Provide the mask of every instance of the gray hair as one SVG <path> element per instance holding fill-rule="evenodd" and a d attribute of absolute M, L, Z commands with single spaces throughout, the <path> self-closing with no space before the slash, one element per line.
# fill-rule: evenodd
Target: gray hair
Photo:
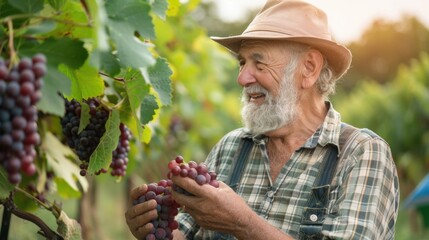
<path fill-rule="evenodd" d="M 317 88 L 320 94 L 322 94 L 326 99 L 331 94 L 335 93 L 336 81 L 335 75 L 333 71 L 325 57 L 323 58 L 324 62 L 320 74 L 316 83 Z M 302 53 L 303 53 L 312 47 L 301 43 L 292 42 L 288 42 L 287 46 L 287 50 L 289 51 L 291 59 L 290 60 L 290 64 L 296 65 Z"/>

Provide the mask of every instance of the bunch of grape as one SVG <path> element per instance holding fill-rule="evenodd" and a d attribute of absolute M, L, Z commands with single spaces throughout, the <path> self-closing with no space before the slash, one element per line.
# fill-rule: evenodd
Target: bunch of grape
<path fill-rule="evenodd" d="M 36 154 L 35 148 L 40 142 L 40 136 L 37 130 L 37 126 L 38 114 L 36 106 L 41 97 L 41 89 L 43 82 L 43 77 L 47 71 L 46 64 L 46 57 L 42 54 L 36 54 L 31 58 L 23 57 L 17 65 L 11 66 L 9 61 L 5 61 L 0 58 L 0 164 L 7 170 L 9 183 L 18 184 L 22 178 L 22 172 L 28 175 L 33 175 L 36 170 L 34 162 Z"/>
<path fill-rule="evenodd" d="M 70 101 L 66 99 L 65 102 L 66 113 L 61 120 L 62 130 L 63 134 L 67 140 L 67 145 L 75 151 L 82 163 L 80 166 L 81 170 L 80 174 L 84 176 L 86 175 L 90 157 L 98 145 L 102 136 L 105 132 L 105 123 L 108 121 L 109 111 L 100 105 L 99 100 L 92 98 L 85 101 L 88 104 L 90 117 L 88 125 L 79 133 L 79 129 L 81 112 L 81 104 L 74 99 Z"/>
<path fill-rule="evenodd" d="M 110 165 L 111 171 L 111 175 L 114 176 L 124 176 L 126 172 L 128 160 L 128 153 L 130 149 L 129 144 L 130 139 L 132 138 L 131 132 L 122 122 L 120 125 L 120 136 L 117 148 L 112 152 L 112 161 Z"/>
<path fill-rule="evenodd" d="M 66 112 L 61 121 L 63 135 L 64 135 L 67 141 L 67 145 L 74 150 L 82 162 L 80 165 L 81 170 L 80 174 L 85 177 L 89 164 L 89 160 L 99 143 L 101 138 L 105 132 L 105 125 L 109 116 L 109 110 L 103 107 L 96 98 L 92 98 L 85 101 L 86 104 L 88 104 L 90 117 L 88 125 L 79 133 L 79 129 L 81 114 L 81 104 L 73 98 L 71 101 L 65 99 Z M 119 127 L 120 129 L 120 135 L 117 148 L 112 153 L 112 161 L 110 165 L 112 176 L 125 176 L 128 160 L 128 153 L 130 149 L 129 144 L 131 137 L 131 132 L 122 122 Z M 101 169 L 95 174 L 106 173 L 107 169 Z"/>
<path fill-rule="evenodd" d="M 170 188 L 172 185 L 172 180 L 161 180 L 157 183 L 152 183 L 148 184 L 147 191 L 134 201 L 134 205 L 145 202 L 150 200 L 155 199 L 157 203 L 157 209 L 158 215 L 157 219 L 151 220 L 154 227 L 151 233 L 146 236 L 146 240 L 156 240 L 173 239 L 172 231 L 178 228 L 178 222 L 174 219 L 178 212 L 179 205 L 174 200 L 171 195 Z"/>
<path fill-rule="evenodd" d="M 169 171 L 167 175 L 167 180 L 161 180 L 157 183 L 150 183 L 146 192 L 133 202 L 134 205 L 139 204 L 154 199 L 157 201 L 158 218 L 153 220 L 152 223 L 154 227 L 151 233 L 146 236 L 145 240 L 164 240 L 173 239 L 172 231 L 178 228 L 178 223 L 174 218 L 178 213 L 179 204 L 172 198 L 170 189 L 186 195 L 192 195 L 182 188 L 174 184 L 171 179 L 173 175 L 184 177 L 188 177 L 195 180 L 199 185 L 208 184 L 214 187 L 219 187 L 219 183 L 216 179 L 217 176 L 215 172 L 208 171 L 207 166 L 203 163 L 198 164 L 192 160 L 188 163 L 184 162 L 184 158 L 178 155 L 175 159 L 171 160 L 168 164 Z"/>
<path fill-rule="evenodd" d="M 175 159 L 171 160 L 168 164 L 169 171 L 167 177 L 171 180 L 172 175 L 184 177 L 188 177 L 195 180 L 199 185 L 208 184 L 212 186 L 217 188 L 219 187 L 219 183 L 216 178 L 217 178 L 216 172 L 208 171 L 207 166 L 203 163 L 197 163 L 191 160 L 189 163 L 185 163 L 182 156 L 177 156 Z M 188 195 L 193 195 L 188 192 L 177 185 L 173 184 L 173 190 Z"/>

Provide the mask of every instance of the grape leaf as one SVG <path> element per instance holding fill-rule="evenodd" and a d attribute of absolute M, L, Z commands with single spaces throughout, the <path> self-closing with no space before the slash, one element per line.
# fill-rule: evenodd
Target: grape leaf
<path fill-rule="evenodd" d="M 70 68 L 77 69 L 83 65 L 85 61 L 88 57 L 88 53 L 84 46 L 84 44 L 82 41 L 74 40 L 67 38 L 56 39 L 50 38 L 39 44 L 39 43 L 32 41 L 25 41 L 23 45 L 19 48 L 19 52 L 21 56 L 32 56 L 38 53 L 44 53 L 47 59 L 48 64 L 57 66 L 61 64 L 64 64 L 70 67 Z"/>
<path fill-rule="evenodd" d="M 65 4 L 67 0 L 48 0 L 49 5 L 50 5 L 56 10 L 60 10 Z"/>
<path fill-rule="evenodd" d="M 8 0 L 8 3 L 15 8 L 18 9 L 24 13 L 36 13 L 42 10 L 43 9 L 44 1 L 45 0 Z"/>
<path fill-rule="evenodd" d="M 85 129 L 88 124 L 89 124 L 91 115 L 90 114 L 90 107 L 84 102 L 82 102 L 81 105 L 81 113 L 79 126 L 78 133 L 79 134 Z"/>
<path fill-rule="evenodd" d="M 28 35 L 34 35 L 44 33 L 46 33 L 53 30 L 55 28 L 56 24 L 56 22 L 51 20 L 45 20 L 40 23 L 41 24 L 34 25 L 30 25 L 26 30 L 25 34 Z"/>
<path fill-rule="evenodd" d="M 137 31 L 140 35 L 142 37 L 146 39 L 155 39 L 154 26 L 152 22 L 152 18 L 150 15 L 151 6 L 145 1 L 128 0 L 126 1 L 106 1 L 106 8 L 109 19 L 111 19 L 115 22 L 120 22 L 124 27 L 124 25 L 132 27 L 132 32 Z"/>
<path fill-rule="evenodd" d="M 69 240 L 81 240 L 82 238 L 81 234 L 82 230 L 81 231 L 81 226 L 76 220 L 69 218 L 65 212 L 61 210 L 60 216 L 59 216 L 56 221 L 58 226 L 57 231 L 64 239 Z"/>
<path fill-rule="evenodd" d="M 112 151 L 115 150 L 118 144 L 120 134 L 119 125 L 120 124 L 119 111 L 115 109 L 113 109 L 110 114 L 109 118 L 107 121 L 105 126 L 106 130 L 103 136 L 101 137 L 100 142 L 95 150 L 91 156 L 89 161 L 88 172 L 92 174 L 99 170 L 103 168 L 108 170 L 112 157 Z"/>
<path fill-rule="evenodd" d="M 117 50 L 121 65 L 124 67 L 132 67 L 136 69 L 143 68 L 153 65 L 156 62 L 149 50 L 149 44 L 144 43 L 134 36 L 134 29 L 127 24 L 123 22 L 110 20 L 108 26 L 110 34 L 112 38 L 116 45 Z"/>
<path fill-rule="evenodd" d="M 114 55 L 109 52 L 94 52 L 94 54 L 98 54 L 99 58 L 100 66 L 100 70 L 109 75 L 110 76 L 115 76 L 120 73 L 120 65 L 118 61 Z"/>
<path fill-rule="evenodd" d="M 14 189 L 14 187 L 13 185 L 9 183 L 8 176 L 9 175 L 5 172 L 4 168 L 0 168 L 0 199 L 3 199 L 9 197 L 10 192 Z"/>
<path fill-rule="evenodd" d="M 178 14 L 180 7 L 181 4 L 179 0 L 168 0 L 169 3 L 168 4 L 167 16 L 176 16 Z"/>
<path fill-rule="evenodd" d="M 45 152 L 49 167 L 50 165 L 54 171 L 57 178 L 61 178 L 65 180 L 72 189 L 76 191 L 80 191 L 77 182 L 78 182 L 85 192 L 88 187 L 88 183 L 86 179 L 80 175 L 80 169 L 77 165 L 70 161 L 68 157 L 73 157 L 71 158 L 77 159 L 77 157 L 72 150 L 61 143 L 51 132 L 47 132 L 44 138 L 40 147 Z M 59 192 L 62 189 L 58 189 Z"/>
<path fill-rule="evenodd" d="M 168 10 L 168 4 L 167 0 L 154 0 L 154 2 L 152 4 L 152 11 L 158 16 L 162 19 L 165 20 L 167 8 Z"/>
<path fill-rule="evenodd" d="M 143 100 L 142 104 L 141 105 L 140 118 L 140 122 L 144 124 L 146 124 L 153 120 L 155 118 L 153 117 L 155 114 L 155 110 L 159 108 L 158 103 L 157 105 L 156 98 L 152 95 L 147 95 Z"/>
<path fill-rule="evenodd" d="M 71 69 L 65 66 L 60 66 L 60 70 L 68 76 L 72 80 L 71 97 L 78 100 L 86 99 L 102 95 L 104 90 L 104 83 L 103 79 L 99 75 L 97 69 L 92 66 L 88 64 L 84 64 L 80 69 L 76 70 Z"/>
<path fill-rule="evenodd" d="M 172 73 L 171 69 L 170 69 L 166 60 L 161 58 L 158 58 L 155 65 L 148 68 L 148 79 L 152 85 L 152 86 L 158 94 L 162 104 L 167 106 L 171 104 L 172 94 L 172 89 L 171 84 L 170 77 Z"/>
<path fill-rule="evenodd" d="M 132 122 L 138 134 L 139 138 L 142 136 L 142 132 L 143 130 L 140 123 L 140 117 L 139 119 L 140 114 L 136 111 L 138 110 L 146 95 L 148 95 L 150 91 L 150 87 L 145 81 L 140 71 L 128 69 L 124 74 L 123 72 L 123 77 L 125 80 L 125 86 L 127 98 L 128 101 L 124 101 L 121 107 L 124 108 L 128 107 L 132 114 L 134 122 Z"/>
<path fill-rule="evenodd" d="M 47 66 L 47 72 L 44 78 L 44 84 L 41 90 L 42 92 L 42 97 L 40 101 L 37 105 L 38 109 L 43 112 L 53 114 L 59 116 L 63 116 L 65 111 L 64 101 L 62 97 L 57 93 L 61 93 L 65 95 L 70 94 L 70 87 L 71 83 L 69 78 L 68 78 L 63 74 L 57 70 L 57 68 L 49 64 Z"/>

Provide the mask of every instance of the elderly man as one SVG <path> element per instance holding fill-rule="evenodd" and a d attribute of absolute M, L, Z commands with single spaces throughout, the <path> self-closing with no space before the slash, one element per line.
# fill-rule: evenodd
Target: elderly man
<path fill-rule="evenodd" d="M 174 231 L 174 239 L 393 239 L 399 199 L 399 187 L 397 174 L 389 145 L 375 133 L 367 129 L 358 129 L 341 122 L 340 115 L 328 100 L 328 96 L 334 92 L 336 82 L 349 68 L 351 61 L 351 51 L 332 40 L 325 13 L 319 9 L 302 1 L 275 1 L 269 0 L 241 35 L 222 38 L 212 37 L 215 41 L 237 54 L 240 65 L 238 82 L 243 88 L 242 100 L 243 104 L 242 113 L 244 127 L 226 134 L 212 150 L 205 162 L 211 170 L 216 171 L 221 182 L 218 189 L 208 185 L 200 186 L 191 178 L 173 177 L 173 182 L 190 192 L 193 196 L 173 192 L 174 199 L 185 208 L 178 216 L 179 229 Z M 154 228 L 150 222 L 156 215 L 154 200 L 128 208 L 126 216 L 131 232 L 138 238 L 142 238 Z M 135 199 L 147 188 L 143 185 L 133 190 L 130 195 Z"/>

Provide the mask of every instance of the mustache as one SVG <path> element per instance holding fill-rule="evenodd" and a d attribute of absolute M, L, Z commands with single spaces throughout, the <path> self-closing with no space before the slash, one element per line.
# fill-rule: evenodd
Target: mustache
<path fill-rule="evenodd" d="M 262 87 L 261 85 L 257 84 L 253 84 L 249 86 L 243 88 L 243 94 L 244 94 L 261 93 L 266 95 L 268 94 L 268 90 Z"/>

